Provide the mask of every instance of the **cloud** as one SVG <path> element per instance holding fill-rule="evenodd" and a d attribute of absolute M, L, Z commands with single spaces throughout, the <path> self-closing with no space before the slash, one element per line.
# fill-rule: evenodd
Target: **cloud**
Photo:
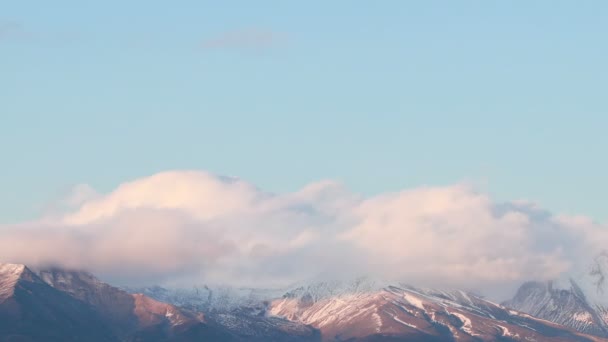
<path fill-rule="evenodd" d="M 275 47 L 286 42 L 286 35 L 274 31 L 256 28 L 248 28 L 239 30 L 225 32 L 215 37 L 204 40 L 201 45 L 205 49 L 266 49 L 271 47 Z"/>
<path fill-rule="evenodd" d="M 345 276 L 369 275 L 427 286 L 449 286 L 483 290 L 494 286 L 515 285 L 530 279 L 551 279 L 591 261 L 608 242 L 607 227 L 584 218 L 555 215 L 527 202 L 499 202 L 467 185 L 424 187 L 366 197 L 354 193 L 339 183 L 328 181 L 313 183 L 296 192 L 281 194 L 268 193 L 243 180 L 197 171 L 172 171 L 158 174 L 123 184 L 105 195 L 95 193 L 88 187 L 80 186 L 70 202 L 78 204 L 75 210 L 34 222 L 0 227 L 0 260 L 40 265 L 49 263 L 88 269 L 109 279 L 131 284 L 148 282 L 219 283 L 254 286 L 281 286 L 320 275 Z"/>
<path fill-rule="evenodd" d="M 21 24 L 14 22 L 8 21 L 10 22 L 0 22 L 0 40 L 25 39 L 29 39 L 33 37 L 33 34 L 25 29 Z"/>

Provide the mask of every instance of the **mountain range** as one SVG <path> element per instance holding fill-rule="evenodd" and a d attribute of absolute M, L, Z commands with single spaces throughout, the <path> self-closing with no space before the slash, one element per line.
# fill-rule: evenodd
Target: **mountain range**
<path fill-rule="evenodd" d="M 347 282 L 316 282 L 286 290 L 215 288 L 206 287 L 178 290 L 159 287 L 121 289 L 105 283 L 88 273 L 57 268 L 33 270 L 24 265 L 0 263 L 0 341 L 484 341 L 606 341 L 603 328 L 591 329 L 592 325 L 573 325 L 567 321 L 555 323 L 549 320 L 559 321 L 554 317 L 535 317 L 522 311 L 506 308 L 506 304 L 516 307 L 539 288 L 538 284 L 525 284 L 513 300 L 502 305 L 463 291 L 444 291 L 416 288 L 408 285 L 379 283 L 363 278 Z"/>

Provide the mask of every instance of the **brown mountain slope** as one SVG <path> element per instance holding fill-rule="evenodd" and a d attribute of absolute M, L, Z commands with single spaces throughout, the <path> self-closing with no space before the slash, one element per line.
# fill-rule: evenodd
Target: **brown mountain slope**
<path fill-rule="evenodd" d="M 579 333 L 571 329 L 517 312 L 461 291 L 449 292 L 422 290 L 409 287 L 388 286 L 377 290 L 356 292 L 347 292 L 324 296 L 309 291 L 303 288 L 272 302 L 269 309 L 272 314 L 319 328 L 325 341 L 388 341 L 409 340 L 434 341 L 607 341 L 603 339 Z"/>
<path fill-rule="evenodd" d="M 92 306 L 113 331 L 115 335 L 127 340 L 146 341 L 169 341 L 189 339 L 216 341 L 230 341 L 235 339 L 220 328 L 207 324 L 202 313 L 194 312 L 179 308 L 173 305 L 154 300 L 142 294 L 131 294 L 100 281 L 89 273 L 77 271 L 68 271 L 56 268 L 39 271 L 40 277 L 51 286 L 79 300 Z"/>
<path fill-rule="evenodd" d="M 112 332 L 108 325 L 104 323 L 102 317 L 90 306 L 48 285 L 29 269 L 23 265 L 9 264 L 0 264 L 0 341 L 115 341 L 116 337 Z"/>

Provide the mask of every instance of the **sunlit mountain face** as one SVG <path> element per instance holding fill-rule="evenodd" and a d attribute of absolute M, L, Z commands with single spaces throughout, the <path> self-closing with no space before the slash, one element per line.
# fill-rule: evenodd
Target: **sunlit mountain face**
<path fill-rule="evenodd" d="M 201 286 L 188 289 L 166 289 L 158 286 L 122 289 L 104 283 L 89 273 L 56 268 L 33 271 L 25 265 L 0 264 L 0 338 L 9 341 L 227 341 L 413 341 L 519 341 L 524 340 L 547 341 L 602 341 L 601 332 L 594 330 L 583 332 L 576 328 L 550 322 L 487 300 L 477 295 L 459 290 L 444 291 L 418 288 L 403 284 L 390 284 L 364 277 L 346 281 L 315 281 L 284 290 Z"/>

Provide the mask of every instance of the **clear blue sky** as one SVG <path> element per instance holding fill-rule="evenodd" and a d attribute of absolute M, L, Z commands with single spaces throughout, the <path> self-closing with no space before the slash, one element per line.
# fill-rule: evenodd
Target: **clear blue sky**
<path fill-rule="evenodd" d="M 0 222 L 13 222 L 36 217 L 48 203 L 77 183 L 87 183 L 101 191 L 109 191 L 121 182 L 168 169 L 202 169 L 243 178 L 271 191 L 291 191 L 311 181 L 327 178 L 341 180 L 356 191 L 371 194 L 422 185 L 439 185 L 465 181 L 481 182 L 499 199 L 528 198 L 556 212 L 585 214 L 602 221 L 607 219 L 608 167 L 608 1 L 88 1 L 0 1 Z"/>

